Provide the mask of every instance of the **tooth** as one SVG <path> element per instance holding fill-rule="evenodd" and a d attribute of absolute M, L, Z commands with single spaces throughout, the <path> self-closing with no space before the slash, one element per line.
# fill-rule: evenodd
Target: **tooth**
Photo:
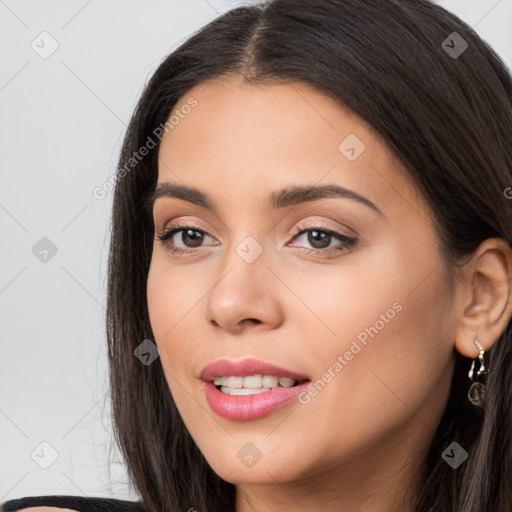
<path fill-rule="evenodd" d="M 263 387 L 272 388 L 277 388 L 278 386 L 279 381 L 278 377 L 270 375 L 264 375 L 262 378 L 262 383 Z"/>
<path fill-rule="evenodd" d="M 244 377 L 238 376 L 231 376 L 227 378 L 227 386 L 230 388 L 235 388 L 237 389 L 242 388 L 244 379 Z"/>
<path fill-rule="evenodd" d="M 243 378 L 243 387 L 246 388 L 256 389 L 262 387 L 262 376 L 263 375 L 259 374 L 257 375 L 247 376 Z"/>
<path fill-rule="evenodd" d="M 232 389 L 239 389 L 243 388 L 248 389 L 257 389 L 261 387 L 272 389 L 279 387 L 291 387 L 296 384 L 296 380 L 285 377 L 279 377 L 272 375 L 268 375 L 256 374 L 258 375 L 240 376 L 216 376 L 213 381 L 215 386 L 219 386 L 228 387 Z"/>
<path fill-rule="evenodd" d="M 230 387 L 224 387 L 224 385 L 221 389 L 222 392 L 227 394 L 230 395 L 238 395 L 236 396 L 245 395 L 250 395 L 259 393 L 270 390 L 268 389 L 270 388 L 260 388 L 256 389 L 244 388 L 235 389 Z"/>
<path fill-rule="evenodd" d="M 296 381 L 292 379 L 284 377 L 280 377 L 282 378 L 279 378 L 279 384 L 284 387 L 289 387 L 293 386 Z"/>

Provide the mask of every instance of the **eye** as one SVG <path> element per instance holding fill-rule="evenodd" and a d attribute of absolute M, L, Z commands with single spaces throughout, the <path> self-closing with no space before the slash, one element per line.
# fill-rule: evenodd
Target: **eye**
<path fill-rule="evenodd" d="M 159 241 L 168 246 L 172 253 L 186 253 L 197 252 L 192 249 L 177 247 L 173 239 L 177 233 L 182 232 L 181 237 L 176 237 L 181 239 L 182 243 L 184 243 L 186 247 L 200 247 L 202 242 L 207 234 L 206 232 L 194 226 L 179 222 L 174 224 L 171 228 L 156 237 Z"/>
<path fill-rule="evenodd" d="M 303 235 L 308 234 L 306 238 L 306 242 L 312 245 L 313 249 L 303 247 L 300 249 L 308 253 L 325 254 L 339 253 L 348 250 L 356 244 L 357 239 L 345 235 L 329 227 L 323 225 L 309 226 L 301 224 L 296 227 L 294 234 L 294 240 L 300 239 Z M 199 248 L 207 236 L 214 239 L 203 230 L 189 224 L 177 222 L 166 231 L 156 237 L 161 243 L 169 247 L 172 253 L 189 253 L 198 252 L 193 248 Z M 184 247 L 178 247 L 173 239 L 176 234 L 181 232 L 181 237 L 177 237 L 184 245 Z M 340 242 L 332 248 L 331 242 L 336 239 Z"/>
<path fill-rule="evenodd" d="M 306 252 L 310 253 L 329 254 L 342 252 L 348 250 L 355 245 L 357 239 L 345 235 L 329 227 L 322 225 L 310 226 L 303 224 L 296 226 L 294 240 L 304 237 L 306 242 L 312 245 L 314 249 L 302 248 Z M 336 245 L 331 247 L 331 242 L 337 238 L 340 242 Z M 307 234 L 307 238 L 303 236 Z"/>

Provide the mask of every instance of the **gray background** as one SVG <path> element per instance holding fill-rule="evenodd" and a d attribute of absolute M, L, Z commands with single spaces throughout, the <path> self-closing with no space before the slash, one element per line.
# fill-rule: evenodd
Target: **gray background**
<path fill-rule="evenodd" d="M 104 329 L 105 284 L 111 193 L 101 200 L 93 198 L 92 189 L 103 184 L 114 171 L 125 127 L 146 81 L 164 57 L 193 32 L 239 2 L 223 0 L 171 0 L 164 1 L 106 0 L 30 1 L 0 0 L 0 154 L 1 158 L 0 219 L 1 238 L 0 295 L 1 346 L 0 363 L 0 501 L 29 495 L 67 494 L 137 499 L 137 494 L 128 485 L 125 469 L 116 450 L 111 455 L 110 473 L 108 448 L 111 430 Z M 437 2 L 460 16 L 497 50 L 512 69 L 512 0 L 446 0 Z M 40 54 L 51 50 L 51 44 L 58 44 L 57 50 L 45 59 Z M 47 241 L 38 242 L 45 236 L 58 251 L 53 255 Z M 46 30 L 57 43 L 40 33 Z"/>

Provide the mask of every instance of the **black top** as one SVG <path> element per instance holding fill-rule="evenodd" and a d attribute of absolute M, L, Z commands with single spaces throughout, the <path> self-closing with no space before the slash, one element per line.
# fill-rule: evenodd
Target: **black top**
<path fill-rule="evenodd" d="M 82 512 L 146 512 L 141 502 L 99 497 L 87 497 L 67 495 L 51 495 L 49 496 L 30 496 L 9 500 L 0 504 L 0 512 L 11 512 L 30 507 L 44 506 L 73 509 Z"/>

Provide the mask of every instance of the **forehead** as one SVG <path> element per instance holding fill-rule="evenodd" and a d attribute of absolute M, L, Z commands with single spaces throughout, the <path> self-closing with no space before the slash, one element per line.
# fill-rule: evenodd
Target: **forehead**
<path fill-rule="evenodd" d="M 159 152 L 159 182 L 193 183 L 202 188 L 239 196 L 249 197 L 292 184 L 314 184 L 335 183 L 363 192 L 383 208 L 398 201 L 406 209 L 422 200 L 400 162 L 381 136 L 370 125 L 332 96 L 301 82 L 266 84 L 249 84 L 236 78 L 225 78 L 200 84 L 187 92 L 177 103 L 172 113 L 174 121 L 163 137 Z M 187 108 L 187 104 L 194 104 L 194 108 Z"/>

